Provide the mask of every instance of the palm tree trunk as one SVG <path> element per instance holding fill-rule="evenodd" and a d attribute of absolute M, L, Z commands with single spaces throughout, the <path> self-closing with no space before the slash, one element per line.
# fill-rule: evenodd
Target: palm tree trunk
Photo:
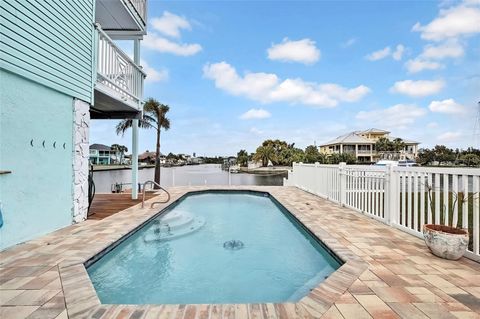
<path fill-rule="evenodd" d="M 155 166 L 154 181 L 159 184 L 160 184 L 160 127 L 157 131 L 157 135 L 156 152 Z M 154 185 L 155 190 L 160 188 L 156 185 Z"/>

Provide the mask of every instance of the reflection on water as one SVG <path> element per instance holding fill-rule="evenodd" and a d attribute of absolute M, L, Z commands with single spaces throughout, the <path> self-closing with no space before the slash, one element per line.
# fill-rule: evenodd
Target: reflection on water
<path fill-rule="evenodd" d="M 220 185 L 283 185 L 283 179 L 287 174 L 283 173 L 272 175 L 262 175 L 239 173 L 241 174 L 231 174 L 221 169 L 221 165 L 211 164 L 187 166 L 169 168 L 161 167 L 161 185 L 167 187 L 171 186 Z M 131 183 L 131 170 L 110 170 L 108 171 L 95 171 L 93 175 L 97 193 L 111 192 L 111 185 L 117 183 Z M 154 168 L 139 169 L 138 175 L 140 184 L 148 180 L 153 180 L 154 176 Z"/>

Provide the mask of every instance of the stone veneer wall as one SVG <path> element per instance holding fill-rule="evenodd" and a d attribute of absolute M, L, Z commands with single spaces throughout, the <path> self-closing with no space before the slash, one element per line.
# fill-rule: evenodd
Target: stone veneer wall
<path fill-rule="evenodd" d="M 89 104 L 81 100 L 74 99 L 74 103 L 73 144 L 74 144 L 73 151 L 73 178 L 74 182 L 73 197 L 73 222 L 79 222 L 84 220 L 87 218 L 88 206 L 88 185 L 89 163 L 89 131 L 90 121 Z"/>

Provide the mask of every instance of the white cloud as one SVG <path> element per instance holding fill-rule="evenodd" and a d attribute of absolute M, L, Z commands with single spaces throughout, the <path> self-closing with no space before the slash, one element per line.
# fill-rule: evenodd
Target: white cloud
<path fill-rule="evenodd" d="M 271 113 L 263 109 L 251 109 L 241 115 L 240 118 L 241 119 L 245 120 L 256 119 L 263 119 L 271 117 Z"/>
<path fill-rule="evenodd" d="M 439 45 L 429 45 L 425 46 L 422 54 L 421 55 L 422 58 L 440 60 L 446 58 L 456 58 L 460 57 L 464 55 L 464 49 L 462 45 L 456 41 L 448 41 Z"/>
<path fill-rule="evenodd" d="M 391 107 L 383 109 L 379 109 L 370 111 L 361 111 L 357 113 L 356 118 L 364 123 L 363 127 L 364 126 L 369 124 L 373 124 L 382 125 L 385 127 L 398 128 L 405 128 L 412 124 L 419 118 L 425 115 L 428 112 L 424 109 L 414 105 L 398 104 Z"/>
<path fill-rule="evenodd" d="M 405 52 L 405 48 L 402 44 L 398 44 L 393 51 L 389 46 L 388 46 L 380 50 L 372 52 L 365 57 L 367 60 L 374 61 L 380 60 L 391 56 L 394 60 L 398 61 L 402 59 L 403 55 Z"/>
<path fill-rule="evenodd" d="M 150 33 L 144 37 L 143 45 L 147 48 L 163 53 L 169 53 L 182 56 L 189 56 L 194 55 L 201 51 L 202 49 L 201 45 L 197 44 L 191 44 L 177 43 L 156 35 L 154 33 Z"/>
<path fill-rule="evenodd" d="M 339 85 L 330 83 L 320 84 L 312 82 L 306 82 L 298 78 L 293 79 L 289 78 L 282 80 L 275 74 L 269 73 L 247 73 L 243 76 L 239 75 L 234 67 L 225 62 L 206 64 L 203 69 L 204 77 L 215 81 L 216 87 L 234 95 L 246 97 L 250 99 L 264 103 L 281 102 L 285 102 L 293 104 L 301 104 L 319 107 L 333 107 L 337 106 L 339 102 L 354 102 L 359 100 L 371 91 L 368 87 L 361 85 L 351 89 L 345 88 Z"/>
<path fill-rule="evenodd" d="M 146 79 L 147 82 L 154 82 L 167 81 L 169 77 L 169 73 L 167 69 L 157 70 L 150 66 L 145 60 L 141 60 L 141 65 L 143 69 L 147 76 Z"/>
<path fill-rule="evenodd" d="M 167 36 L 175 38 L 179 38 L 181 35 L 181 29 L 191 30 L 191 26 L 187 19 L 184 17 L 176 15 L 167 11 L 164 11 L 162 17 L 155 17 L 151 19 L 151 23 L 154 29 L 162 33 Z"/>
<path fill-rule="evenodd" d="M 418 22 L 413 26 L 412 31 L 421 32 L 422 39 L 434 41 L 441 41 L 450 38 L 455 38 L 472 35 L 476 33 L 480 33 L 480 10 L 478 1 L 472 1 L 470 4 L 466 3 L 446 9 L 440 10 L 439 16 L 429 23 L 423 26 Z"/>
<path fill-rule="evenodd" d="M 414 60 L 409 60 L 405 65 L 410 73 L 415 73 L 424 70 L 434 70 L 446 67 L 438 61 L 450 58 L 461 58 L 465 53 L 464 47 L 465 43 L 464 38 L 470 36 L 480 33 L 480 1 L 476 0 L 465 0 L 459 4 L 449 1 L 444 2 L 441 7 L 449 6 L 448 8 L 440 10 L 439 15 L 429 23 L 423 26 L 418 22 L 412 27 L 412 31 L 421 32 L 421 38 L 428 41 L 440 42 L 440 44 L 429 44 L 424 47 L 422 53 L 417 56 Z"/>
<path fill-rule="evenodd" d="M 426 60 L 420 58 L 417 58 L 409 60 L 404 64 L 407 69 L 409 73 L 416 73 L 425 70 L 436 70 L 440 69 L 444 67 L 444 65 L 440 63 Z"/>
<path fill-rule="evenodd" d="M 437 139 L 441 142 L 451 142 L 459 140 L 462 136 L 462 133 L 458 131 L 454 132 L 450 132 L 450 131 L 439 135 Z"/>
<path fill-rule="evenodd" d="M 345 48 L 349 47 L 353 45 L 357 42 L 357 38 L 351 38 L 346 41 L 342 43 L 341 42 L 341 47 Z"/>
<path fill-rule="evenodd" d="M 281 44 L 273 44 L 267 51 L 269 60 L 277 60 L 285 62 L 298 62 L 306 64 L 312 64 L 318 61 L 321 55 L 320 50 L 316 47 L 315 42 L 309 39 L 304 39 L 296 41 L 289 40 L 288 38 L 284 38 Z"/>
<path fill-rule="evenodd" d="M 466 108 L 462 105 L 454 101 L 454 99 L 444 99 L 446 100 L 436 101 L 432 101 L 429 105 L 429 109 L 433 112 L 452 114 L 466 113 Z"/>
<path fill-rule="evenodd" d="M 431 81 L 427 80 L 420 80 L 416 81 L 410 80 L 406 80 L 404 81 L 398 81 L 391 87 L 390 91 L 394 93 L 399 93 L 407 95 L 413 97 L 422 97 L 430 95 L 435 94 L 441 91 L 445 85 L 445 82 L 442 80 L 435 80 Z"/>
<path fill-rule="evenodd" d="M 371 53 L 366 56 L 366 59 L 371 61 L 375 61 L 388 57 L 391 53 L 391 48 L 389 47 L 385 47 L 385 48 Z"/>
<path fill-rule="evenodd" d="M 405 47 L 401 44 L 397 45 L 396 49 L 392 54 L 393 59 L 397 61 L 401 60 L 405 51 Z"/>
<path fill-rule="evenodd" d="M 429 128 L 432 128 L 433 129 L 438 127 L 440 125 L 436 122 L 431 122 L 427 124 L 428 129 Z"/>

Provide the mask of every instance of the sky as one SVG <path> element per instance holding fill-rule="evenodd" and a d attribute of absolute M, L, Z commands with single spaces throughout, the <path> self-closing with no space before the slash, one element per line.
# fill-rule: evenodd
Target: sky
<path fill-rule="evenodd" d="M 453 148 L 480 147 L 480 128 L 478 122 L 480 94 L 480 0 L 453 1 L 166 1 L 148 0 L 148 32 L 141 44 L 142 65 L 147 74 L 144 97 L 152 97 L 170 106 L 171 130 L 161 132 L 161 153 L 182 153 L 200 156 L 235 155 L 241 148 L 253 153 L 264 139 L 281 139 L 302 148 L 314 144 L 319 145 L 345 133 L 374 127 L 390 131 L 392 136 L 421 142 L 420 148 L 443 144 Z M 127 132 L 124 137 L 115 135 L 116 120 L 92 120 L 90 143 L 121 144 L 131 147 L 131 133 Z M 154 130 L 140 130 L 139 151 L 154 150 L 156 136 Z M 118 44 L 131 55 L 131 43 Z"/>

